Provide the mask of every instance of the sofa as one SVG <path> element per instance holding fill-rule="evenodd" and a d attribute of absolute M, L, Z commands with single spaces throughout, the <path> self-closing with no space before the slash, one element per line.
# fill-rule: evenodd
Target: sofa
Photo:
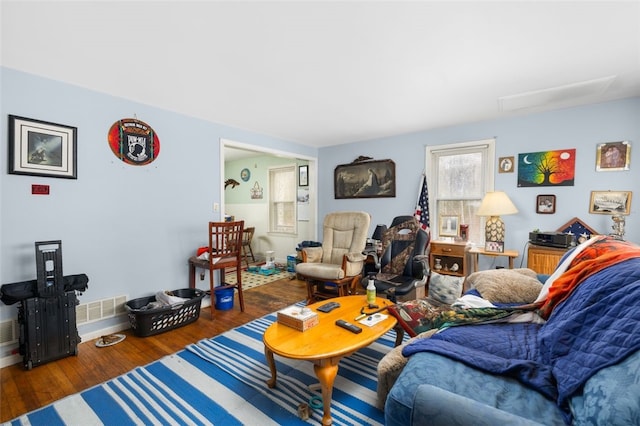
<path fill-rule="evenodd" d="M 389 353 L 379 364 L 379 403 L 384 403 L 386 425 L 467 425 L 471 424 L 618 425 L 640 424 L 640 247 L 634 244 L 599 235 L 579 245 L 563 258 L 553 274 L 538 286 L 536 300 L 492 300 L 475 287 L 451 305 L 434 309 L 431 317 L 420 321 L 420 333 Z"/>

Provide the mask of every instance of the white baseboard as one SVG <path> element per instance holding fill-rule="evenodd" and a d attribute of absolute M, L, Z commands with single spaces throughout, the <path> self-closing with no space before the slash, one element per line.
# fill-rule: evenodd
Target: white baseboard
<path fill-rule="evenodd" d="M 90 342 L 104 335 L 113 334 L 130 328 L 130 322 L 123 322 L 115 325 L 81 335 L 81 341 L 79 349 L 81 351 L 81 345 L 84 343 Z M 0 368 L 8 367 L 8 366 L 22 362 L 22 356 L 17 353 L 13 354 L 0 358 Z M 211 302 L 209 297 L 202 298 L 201 308 L 206 308 L 210 306 Z M 16 345 L 15 350 L 17 351 L 18 347 Z"/>
<path fill-rule="evenodd" d="M 100 337 L 104 335 L 113 334 L 126 329 L 130 328 L 130 324 L 127 322 L 123 322 L 118 324 L 102 329 L 87 333 L 80 336 L 81 340 L 78 349 L 80 351 L 83 343 L 89 342 Z M 14 364 L 21 363 L 23 359 L 22 355 L 16 353 L 0 358 L 0 369 Z M 16 346 L 15 350 L 17 351 L 18 347 Z"/>

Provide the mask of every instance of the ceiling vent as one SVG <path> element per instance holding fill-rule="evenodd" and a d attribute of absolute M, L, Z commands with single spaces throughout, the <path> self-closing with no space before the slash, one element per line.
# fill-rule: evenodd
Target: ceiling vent
<path fill-rule="evenodd" d="M 500 97 L 498 100 L 501 111 L 513 111 L 557 104 L 563 104 L 577 100 L 602 95 L 616 78 L 615 75 L 602 78 L 560 86 L 541 90 L 533 91 L 515 95 Z"/>

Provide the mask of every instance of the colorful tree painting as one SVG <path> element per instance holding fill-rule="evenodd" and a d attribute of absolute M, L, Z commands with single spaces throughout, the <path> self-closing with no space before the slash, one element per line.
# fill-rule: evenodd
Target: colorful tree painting
<path fill-rule="evenodd" d="M 559 150 L 519 154 L 518 165 L 518 187 L 557 186 L 574 186 L 575 172 L 575 149 Z"/>

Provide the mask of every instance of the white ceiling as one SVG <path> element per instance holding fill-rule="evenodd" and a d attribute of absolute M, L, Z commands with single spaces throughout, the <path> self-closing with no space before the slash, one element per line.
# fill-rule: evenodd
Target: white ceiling
<path fill-rule="evenodd" d="M 102 1 L 2 1 L 2 65 L 203 119 L 319 147 L 424 130 L 432 128 L 640 95 L 640 1 L 593 1 L 545 2 L 376 1 L 310 2 L 152 1 L 130 2 Z"/>

